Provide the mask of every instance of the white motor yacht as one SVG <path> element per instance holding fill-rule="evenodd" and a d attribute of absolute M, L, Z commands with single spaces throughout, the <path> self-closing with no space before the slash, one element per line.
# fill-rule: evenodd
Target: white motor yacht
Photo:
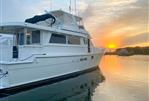
<path fill-rule="evenodd" d="M 82 18 L 72 14 L 65 12 L 61 10 L 55 10 L 57 11 L 52 11 L 46 14 L 40 15 L 35 16 L 31 18 L 25 20 L 25 22 L 19 23 L 4 23 L 0 25 L 0 90 L 4 91 L 5 90 L 14 90 L 29 87 L 34 87 L 65 79 L 74 77 L 82 74 L 96 69 L 104 52 L 104 48 L 95 48 L 91 41 L 91 37 L 85 29 L 83 25 Z"/>

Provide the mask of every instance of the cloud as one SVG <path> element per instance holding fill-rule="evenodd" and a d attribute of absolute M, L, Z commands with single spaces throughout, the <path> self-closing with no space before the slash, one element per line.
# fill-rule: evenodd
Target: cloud
<path fill-rule="evenodd" d="M 128 37 L 123 40 L 123 46 L 131 45 L 136 44 L 149 43 L 149 33 L 140 33 L 140 34 Z"/>
<path fill-rule="evenodd" d="M 80 14 L 81 13 L 85 11 L 83 10 L 86 10 L 88 6 L 88 4 L 84 1 L 86 0 L 80 0 L 77 2 L 77 6 L 78 4 L 79 8 L 77 8 Z"/>
<path fill-rule="evenodd" d="M 149 13 L 148 4 L 147 0 L 99 0 L 87 0 L 86 2 L 88 5 L 86 9 L 81 13 L 82 15 L 85 19 L 85 23 L 87 27 L 92 34 L 93 37 L 96 44 L 104 42 L 104 40 L 109 40 L 119 38 L 118 40 L 124 43 L 121 44 L 125 44 L 125 39 L 129 38 L 129 36 L 133 36 L 141 33 L 148 32 L 148 15 Z M 134 38 L 131 40 L 135 40 L 131 43 L 130 41 L 130 44 L 135 44 L 135 42 L 141 42 L 141 39 L 137 38 Z M 140 35 L 140 37 L 144 38 L 144 37 Z M 101 40 L 103 41 L 98 41 Z"/>
<path fill-rule="evenodd" d="M 108 6 L 120 6 L 118 7 L 122 6 L 126 6 L 132 4 L 130 3 L 134 3 L 138 1 L 136 0 L 107 0 L 108 2 Z"/>

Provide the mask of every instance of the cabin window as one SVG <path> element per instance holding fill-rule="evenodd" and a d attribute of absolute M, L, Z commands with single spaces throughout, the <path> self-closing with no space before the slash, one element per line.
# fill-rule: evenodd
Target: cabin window
<path fill-rule="evenodd" d="M 27 35 L 26 36 L 26 44 L 29 45 L 31 44 L 31 35 L 29 34 Z"/>
<path fill-rule="evenodd" d="M 18 33 L 17 36 L 17 41 L 18 45 L 24 45 L 24 35 L 25 37 L 24 33 Z"/>
<path fill-rule="evenodd" d="M 85 38 L 83 38 L 84 43 L 85 45 L 88 44 L 88 40 Z"/>
<path fill-rule="evenodd" d="M 40 43 L 40 31 L 38 30 L 36 31 L 32 31 L 32 44 L 36 44 Z"/>
<path fill-rule="evenodd" d="M 68 44 L 80 45 L 80 37 L 74 36 L 68 36 Z"/>
<path fill-rule="evenodd" d="M 62 44 L 66 44 L 66 36 L 64 35 L 56 34 L 52 34 L 51 36 L 50 43 L 57 43 Z"/>

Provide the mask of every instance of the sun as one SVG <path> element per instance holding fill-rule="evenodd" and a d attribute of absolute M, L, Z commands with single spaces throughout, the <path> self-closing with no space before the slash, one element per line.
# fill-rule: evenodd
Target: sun
<path fill-rule="evenodd" d="M 115 44 L 109 44 L 108 47 L 109 49 L 113 49 L 117 47 L 116 46 Z"/>

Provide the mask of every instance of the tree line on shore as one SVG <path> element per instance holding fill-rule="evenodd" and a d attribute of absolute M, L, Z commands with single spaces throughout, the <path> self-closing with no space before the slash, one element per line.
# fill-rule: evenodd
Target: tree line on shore
<path fill-rule="evenodd" d="M 144 47 L 140 47 L 136 46 L 138 47 L 131 47 L 119 48 L 117 49 L 113 52 L 106 52 L 105 55 L 114 55 L 125 56 L 138 55 L 149 55 L 149 46 Z"/>

